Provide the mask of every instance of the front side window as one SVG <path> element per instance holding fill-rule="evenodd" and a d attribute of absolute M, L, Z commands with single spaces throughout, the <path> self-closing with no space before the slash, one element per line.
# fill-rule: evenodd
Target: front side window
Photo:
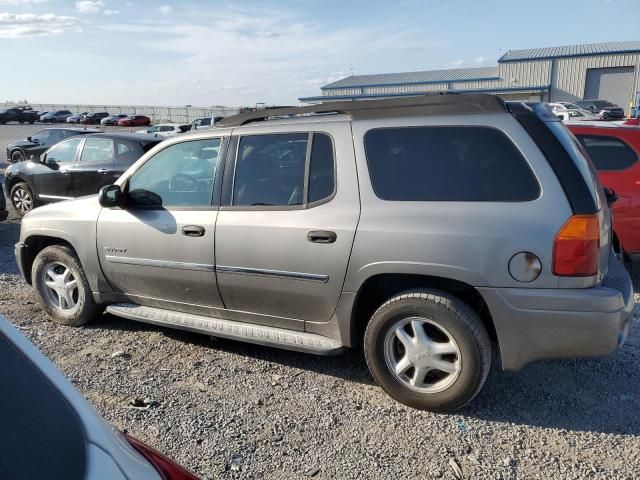
<path fill-rule="evenodd" d="M 158 152 L 136 171 L 129 180 L 128 186 L 129 198 L 133 205 L 148 206 L 190 206 L 199 207 L 210 206 L 212 202 L 215 177 L 218 158 L 221 142 L 220 138 L 190 141 L 174 144 Z"/>
<path fill-rule="evenodd" d="M 50 149 L 47 153 L 47 157 L 46 159 L 47 163 L 53 162 L 58 163 L 67 163 L 75 161 L 77 149 L 82 139 L 80 138 L 74 138 L 58 144 Z"/>
<path fill-rule="evenodd" d="M 410 127 L 375 129 L 365 134 L 365 148 L 372 185 L 377 196 L 383 200 L 402 201 L 455 201 L 478 202 L 518 202 L 534 200 L 540 195 L 540 187 L 528 163 L 512 142 L 501 131 L 487 127 L 466 126 L 462 127 Z"/>
<path fill-rule="evenodd" d="M 587 151 L 597 170 L 623 170 L 632 166 L 638 160 L 638 155 L 624 142 L 614 137 L 604 136 L 575 135 Z"/>
<path fill-rule="evenodd" d="M 84 163 L 93 163 L 102 162 L 100 163 L 110 162 L 113 158 L 114 154 L 113 147 L 113 142 L 111 139 L 103 138 L 87 138 L 81 154 L 80 161 Z"/>
<path fill-rule="evenodd" d="M 306 155 L 309 136 L 306 132 L 293 134 L 274 134 L 245 136 L 241 138 L 238 150 L 233 190 L 233 206 L 286 206 L 301 205 L 303 202 Z"/>
<path fill-rule="evenodd" d="M 156 126 L 149 128 L 147 131 L 147 133 L 152 133 L 157 132 L 159 131 L 159 127 L 157 126 Z"/>
<path fill-rule="evenodd" d="M 32 141 L 35 143 L 39 143 L 41 144 L 49 140 L 50 136 L 50 130 L 43 130 L 31 136 Z"/>

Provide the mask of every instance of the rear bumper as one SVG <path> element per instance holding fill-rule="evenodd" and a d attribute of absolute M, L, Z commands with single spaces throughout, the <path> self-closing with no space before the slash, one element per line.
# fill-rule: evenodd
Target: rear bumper
<path fill-rule="evenodd" d="M 531 289 L 521 288 L 479 289 L 491 312 L 498 338 L 504 370 L 518 370 L 532 361 L 551 358 L 598 356 L 607 355 L 623 344 L 628 333 L 634 306 L 632 284 L 629 275 L 620 262 L 612 257 L 610 261 L 609 270 L 602 284 L 595 287 L 583 289 Z"/>

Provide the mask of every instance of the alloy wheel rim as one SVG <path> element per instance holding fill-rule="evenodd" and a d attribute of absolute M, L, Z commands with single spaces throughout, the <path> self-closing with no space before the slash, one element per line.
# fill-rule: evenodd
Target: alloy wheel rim
<path fill-rule="evenodd" d="M 462 360 L 459 347 L 453 336 L 443 327 L 430 319 L 419 317 L 409 317 L 398 321 L 390 328 L 385 337 L 384 344 L 384 354 L 386 364 L 393 376 L 407 388 L 422 393 L 436 393 L 447 389 L 457 380 L 461 372 Z"/>
<path fill-rule="evenodd" d="M 78 308 L 80 293 L 78 282 L 71 269 L 59 262 L 51 262 L 44 266 L 42 274 L 42 279 L 44 287 L 45 298 L 50 305 L 55 308 L 66 313 L 74 311 Z"/>
<path fill-rule="evenodd" d="M 25 158 L 23 153 L 18 151 L 18 152 L 13 153 L 12 158 L 14 162 L 15 163 L 22 162 Z"/>
<path fill-rule="evenodd" d="M 14 193 L 13 197 L 13 201 L 15 208 L 19 210 L 20 212 L 25 213 L 31 210 L 33 205 L 33 200 L 31 194 L 23 188 L 18 188 Z"/>

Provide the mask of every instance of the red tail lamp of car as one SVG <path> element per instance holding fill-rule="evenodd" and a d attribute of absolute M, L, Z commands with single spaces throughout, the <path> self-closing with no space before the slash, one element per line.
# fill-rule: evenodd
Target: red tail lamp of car
<path fill-rule="evenodd" d="M 125 433 L 124 435 L 127 441 L 143 456 L 152 464 L 164 480 L 200 480 L 195 475 L 190 472 L 163 455 L 159 452 L 133 437 Z"/>
<path fill-rule="evenodd" d="M 553 274 L 559 276 L 591 276 L 597 274 L 599 257 L 600 238 L 598 217 L 594 215 L 573 215 L 562 227 L 555 237 L 553 256 Z"/>

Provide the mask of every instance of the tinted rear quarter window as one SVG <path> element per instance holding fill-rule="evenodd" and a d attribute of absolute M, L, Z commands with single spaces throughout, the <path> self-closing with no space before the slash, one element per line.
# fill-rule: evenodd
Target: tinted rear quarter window
<path fill-rule="evenodd" d="M 406 127 L 369 130 L 365 136 L 365 148 L 373 189 L 380 199 L 395 201 L 456 201 L 479 202 L 522 202 L 536 199 L 540 193 L 540 187 L 526 160 L 512 142 L 501 131 L 487 127 L 464 126 L 460 127 Z"/>
<path fill-rule="evenodd" d="M 332 140 L 328 135 L 320 133 L 314 133 L 309 170 L 308 202 L 311 203 L 323 200 L 329 197 L 333 194 L 335 185 L 334 178 L 334 157 Z"/>
<path fill-rule="evenodd" d="M 575 135 L 587 151 L 597 170 L 613 171 L 626 169 L 632 166 L 638 160 L 638 155 L 624 142 L 614 137 L 604 136 L 582 135 Z"/>

